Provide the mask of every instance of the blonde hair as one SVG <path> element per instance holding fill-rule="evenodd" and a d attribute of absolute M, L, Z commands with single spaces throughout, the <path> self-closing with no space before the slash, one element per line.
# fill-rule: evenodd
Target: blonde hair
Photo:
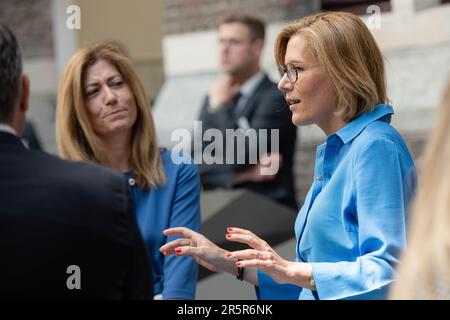
<path fill-rule="evenodd" d="M 398 279 L 394 284 L 391 294 L 392 299 L 428 299 L 449 298 L 450 290 L 450 168 L 449 164 L 450 156 L 450 78 L 449 80 L 442 104 L 436 116 L 436 124 L 430 135 L 424 154 L 421 170 L 421 177 L 416 198 L 412 208 L 412 220 L 410 225 L 407 248 L 402 257 L 398 272 Z M 442 297 L 443 292 L 439 290 L 446 290 L 446 296 Z"/>
<path fill-rule="evenodd" d="M 342 12 L 323 12 L 305 17 L 285 27 L 278 35 L 275 46 L 275 55 L 278 65 L 285 66 L 285 57 L 287 45 L 291 37 L 300 34 L 304 36 L 313 53 L 332 81 L 336 94 L 337 115 L 341 115 L 345 121 L 350 121 L 363 113 L 372 109 L 379 103 L 387 103 L 386 86 L 383 57 L 375 40 L 366 25 L 354 14 Z"/>
<path fill-rule="evenodd" d="M 152 188 L 165 183 L 165 177 L 156 137 L 156 133 L 152 117 L 146 99 L 146 95 L 142 84 L 133 68 L 131 61 L 121 50 L 109 43 L 104 43 L 88 48 L 80 49 L 69 61 L 64 70 L 60 84 L 56 116 L 56 135 L 59 154 L 64 159 L 76 161 L 92 161 L 109 166 L 101 142 L 94 132 L 88 117 L 83 90 L 84 75 L 88 68 L 100 60 L 108 61 L 118 70 L 133 93 L 136 101 L 137 113 L 136 121 L 133 127 L 129 164 L 138 185 L 143 189 Z"/>

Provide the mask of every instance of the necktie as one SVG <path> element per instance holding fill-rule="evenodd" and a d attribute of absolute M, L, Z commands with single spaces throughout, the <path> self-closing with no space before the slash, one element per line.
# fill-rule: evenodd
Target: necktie
<path fill-rule="evenodd" d="M 233 112 L 234 116 L 238 116 L 242 111 L 245 104 L 245 96 L 244 96 L 239 92 L 233 99 Z"/>

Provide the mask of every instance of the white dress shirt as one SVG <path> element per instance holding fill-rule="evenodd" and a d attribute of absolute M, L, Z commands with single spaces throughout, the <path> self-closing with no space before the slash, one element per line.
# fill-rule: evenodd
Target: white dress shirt
<path fill-rule="evenodd" d="M 13 135 L 18 136 L 17 132 L 10 126 L 6 124 L 2 123 L 0 123 L 0 132 L 3 132 L 8 133 Z"/>

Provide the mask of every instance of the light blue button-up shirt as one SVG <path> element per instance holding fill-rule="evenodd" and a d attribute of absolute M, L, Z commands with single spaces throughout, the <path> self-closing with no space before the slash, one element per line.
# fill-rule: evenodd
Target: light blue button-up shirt
<path fill-rule="evenodd" d="M 258 271 L 259 288 L 257 288 L 258 297 L 264 299 L 385 299 L 390 284 L 394 277 L 394 271 L 401 251 L 405 248 L 406 242 L 405 226 L 407 207 L 416 187 L 416 172 L 412 158 L 400 134 L 389 124 L 393 111 L 391 106 L 379 104 L 372 111 L 363 114 L 327 138 L 326 142 L 317 147 L 314 180 L 295 223 L 297 261 L 311 263 L 317 292 L 292 285 L 278 285 L 267 275 Z"/>

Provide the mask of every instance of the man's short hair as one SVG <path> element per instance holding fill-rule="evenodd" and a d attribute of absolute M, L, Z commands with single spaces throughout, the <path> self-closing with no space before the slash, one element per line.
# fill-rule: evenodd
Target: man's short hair
<path fill-rule="evenodd" d="M 260 39 L 260 40 L 264 41 L 265 35 L 265 26 L 264 22 L 260 19 L 256 17 L 245 14 L 234 13 L 230 13 L 221 17 L 219 21 L 219 26 L 229 23 L 239 23 L 243 24 L 249 28 L 252 40 Z"/>
<path fill-rule="evenodd" d="M 9 121 L 12 117 L 14 106 L 20 94 L 22 69 L 22 60 L 19 46 L 16 38 L 12 31 L 4 24 L 0 23 L 0 121 Z"/>

